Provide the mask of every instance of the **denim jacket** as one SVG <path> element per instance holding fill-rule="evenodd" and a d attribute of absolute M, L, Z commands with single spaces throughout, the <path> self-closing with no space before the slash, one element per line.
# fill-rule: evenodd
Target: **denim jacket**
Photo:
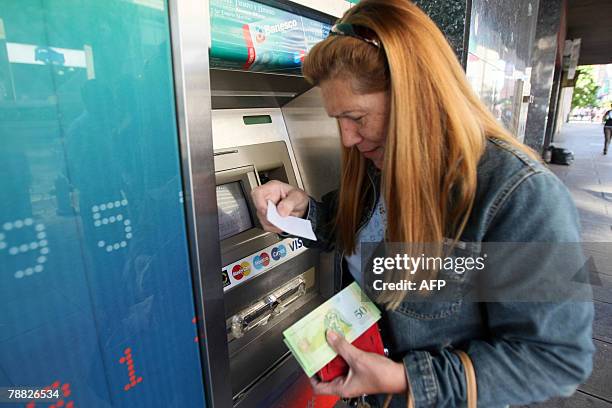
<path fill-rule="evenodd" d="M 452 348 L 462 349 L 468 353 L 475 367 L 478 391 L 478 407 L 499 407 L 532 403 L 558 396 L 570 396 L 590 375 L 594 350 L 592 338 L 593 302 L 558 301 L 552 302 L 466 302 L 459 292 L 453 301 L 437 303 L 417 303 L 405 301 L 395 310 L 383 312 L 383 340 L 393 359 L 403 360 L 408 380 L 414 396 L 416 407 L 458 407 L 466 405 L 466 384 L 462 365 Z M 490 137 L 478 167 L 476 199 L 468 223 L 460 239 L 461 243 L 476 248 L 480 242 L 581 242 L 577 211 L 567 189 L 546 167 L 499 139 Z M 333 233 L 330 228 L 336 209 L 337 191 L 324 196 L 321 203 L 311 199 L 307 216 L 312 223 L 318 241 L 305 241 L 305 246 L 334 251 Z M 352 281 L 341 252 L 335 251 L 335 290 L 339 290 Z M 366 204 L 361 226 L 369 219 L 379 193 L 378 180 L 370 173 L 370 200 Z M 393 398 L 391 407 L 406 407 L 405 397 L 397 395 Z M 369 402 L 380 407 L 383 396 L 371 396 Z"/>

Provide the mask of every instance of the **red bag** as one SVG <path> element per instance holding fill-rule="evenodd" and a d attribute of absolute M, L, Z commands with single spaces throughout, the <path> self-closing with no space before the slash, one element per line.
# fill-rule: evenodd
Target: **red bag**
<path fill-rule="evenodd" d="M 384 349 L 381 336 L 378 328 L 378 324 L 376 322 L 360 336 L 352 342 L 352 345 L 364 351 L 377 353 L 384 356 Z M 338 355 L 317 373 L 321 381 L 328 382 L 339 376 L 344 375 L 348 373 L 349 367 L 344 359 L 339 355 Z"/>

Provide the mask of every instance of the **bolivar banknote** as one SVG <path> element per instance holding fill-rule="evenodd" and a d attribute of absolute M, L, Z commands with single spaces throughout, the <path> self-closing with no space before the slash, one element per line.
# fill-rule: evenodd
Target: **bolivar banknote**
<path fill-rule="evenodd" d="M 285 343 L 296 359 L 309 377 L 313 375 L 333 359 L 337 355 L 327 343 L 325 333 L 329 328 L 344 336 L 347 341 L 352 342 L 381 318 L 381 312 L 367 297 L 361 290 L 356 282 L 353 283 L 325 302 L 283 332 Z"/>

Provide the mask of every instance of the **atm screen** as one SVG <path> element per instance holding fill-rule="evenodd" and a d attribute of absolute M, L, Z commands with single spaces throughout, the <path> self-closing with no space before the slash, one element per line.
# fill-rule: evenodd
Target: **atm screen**
<path fill-rule="evenodd" d="M 229 183 L 220 185 L 216 187 L 216 192 L 218 207 L 218 215 L 220 239 L 223 240 L 254 227 L 248 208 L 246 199 L 243 190 L 239 181 Z"/>

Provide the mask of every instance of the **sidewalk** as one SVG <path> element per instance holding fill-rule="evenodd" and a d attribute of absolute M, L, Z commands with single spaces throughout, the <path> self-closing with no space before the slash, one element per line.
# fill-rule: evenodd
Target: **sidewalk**
<path fill-rule="evenodd" d="M 575 153 L 575 162 L 569 166 L 550 165 L 553 172 L 563 181 L 570 191 L 576 203 L 581 220 L 583 242 L 610 243 L 598 245 L 598 249 L 586 255 L 592 256 L 598 272 L 591 275 L 594 295 L 595 319 L 593 330 L 593 338 L 597 351 L 595 356 L 593 373 L 588 381 L 579 388 L 578 392 L 568 399 L 550 401 L 543 404 L 533 404 L 528 407 L 549 408 L 612 408 L 612 149 L 607 156 L 602 155 L 603 147 L 603 133 L 601 125 L 586 123 L 570 123 L 564 125 L 560 135 L 555 138 L 554 145 L 558 147 L 566 147 Z"/>

